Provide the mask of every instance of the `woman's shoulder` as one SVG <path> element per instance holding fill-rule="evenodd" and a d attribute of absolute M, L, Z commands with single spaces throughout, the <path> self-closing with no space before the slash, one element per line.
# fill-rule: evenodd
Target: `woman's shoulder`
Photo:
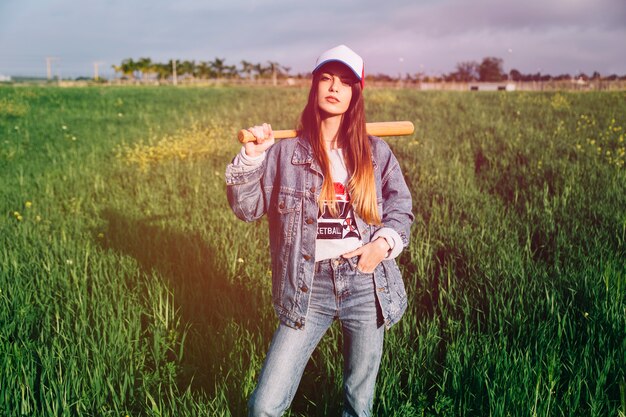
<path fill-rule="evenodd" d="M 393 153 L 387 142 L 380 138 L 376 136 L 368 135 L 373 155 L 386 156 L 390 155 Z"/>
<path fill-rule="evenodd" d="M 298 138 L 287 138 L 285 139 L 276 140 L 276 141 L 268 150 L 268 154 L 270 153 L 278 155 L 283 155 L 288 154 L 293 152 L 297 145 L 299 140 Z"/>

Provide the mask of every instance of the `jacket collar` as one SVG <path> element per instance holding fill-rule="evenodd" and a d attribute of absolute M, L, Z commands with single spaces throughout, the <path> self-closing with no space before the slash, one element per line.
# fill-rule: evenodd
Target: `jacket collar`
<path fill-rule="evenodd" d="M 308 140 L 299 137 L 295 139 L 297 141 L 292 157 L 292 163 L 297 165 L 311 163 L 315 160 L 311 146 Z"/>
<path fill-rule="evenodd" d="M 321 174 L 322 171 L 319 164 L 315 158 L 310 144 L 308 140 L 300 137 L 296 138 L 297 142 L 292 156 L 292 164 L 299 165 L 306 164 L 310 164 L 311 168 L 315 171 Z"/>

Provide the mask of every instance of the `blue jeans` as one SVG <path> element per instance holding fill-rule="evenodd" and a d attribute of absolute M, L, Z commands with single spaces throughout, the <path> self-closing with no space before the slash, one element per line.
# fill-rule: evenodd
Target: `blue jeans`
<path fill-rule="evenodd" d="M 381 360 L 384 332 L 384 328 L 380 323 L 380 308 L 376 299 L 373 274 L 364 274 L 356 269 L 357 257 L 349 259 L 337 258 L 316 263 L 315 274 L 306 322 L 302 329 L 295 329 L 281 323 L 275 332 L 256 387 L 249 401 L 249 416 L 280 416 L 291 404 L 306 365 L 313 351 L 336 317 L 341 323 L 344 342 L 343 352 L 344 362 L 344 405 L 343 416 L 367 416 L 371 415 L 376 378 Z"/>

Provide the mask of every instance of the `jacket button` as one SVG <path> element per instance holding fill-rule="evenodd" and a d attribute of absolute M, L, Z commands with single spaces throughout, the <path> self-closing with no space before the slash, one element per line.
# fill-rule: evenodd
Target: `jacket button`
<path fill-rule="evenodd" d="M 310 225 L 311 224 L 315 221 L 311 218 L 307 218 L 305 221 L 306 223 Z"/>
<path fill-rule="evenodd" d="M 315 193 L 316 192 L 316 188 L 317 187 L 313 186 L 310 188 L 310 192 L 312 193 Z"/>
<path fill-rule="evenodd" d="M 300 329 L 302 326 L 301 322 L 295 322 L 294 324 L 297 329 Z"/>
<path fill-rule="evenodd" d="M 311 259 L 311 256 L 307 254 L 302 256 L 304 257 L 303 258 L 307 261 Z"/>
<path fill-rule="evenodd" d="M 285 207 L 285 203 L 281 201 L 278 206 L 280 209 L 284 209 Z"/>
<path fill-rule="evenodd" d="M 308 292 L 308 287 L 306 286 L 302 286 L 301 289 L 302 292 L 304 293 Z"/>

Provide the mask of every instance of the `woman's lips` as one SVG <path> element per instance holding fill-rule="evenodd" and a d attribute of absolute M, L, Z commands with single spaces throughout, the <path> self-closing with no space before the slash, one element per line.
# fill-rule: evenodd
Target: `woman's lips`
<path fill-rule="evenodd" d="M 333 96 L 328 96 L 324 98 L 329 102 L 332 103 L 339 103 L 340 101 L 340 100 Z"/>

